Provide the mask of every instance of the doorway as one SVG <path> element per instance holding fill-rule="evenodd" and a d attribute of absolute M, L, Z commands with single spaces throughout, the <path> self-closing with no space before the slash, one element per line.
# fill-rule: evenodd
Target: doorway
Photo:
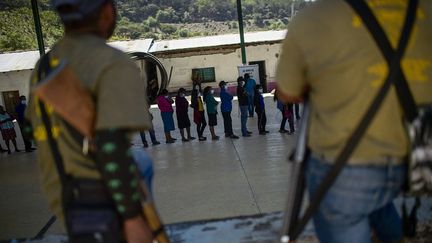
<path fill-rule="evenodd" d="M 259 67 L 259 72 L 260 84 L 262 85 L 263 89 L 264 92 L 268 92 L 267 89 L 267 81 L 266 68 L 265 61 L 253 61 L 248 63 L 250 64 L 248 65 L 253 65 L 257 64 Z"/>
<path fill-rule="evenodd" d="M 3 99 L 4 101 L 4 105 L 6 112 L 7 112 L 14 117 L 17 117 L 17 115 L 15 111 L 15 107 L 20 103 L 19 96 L 19 91 L 5 91 L 7 92 L 2 92 Z"/>

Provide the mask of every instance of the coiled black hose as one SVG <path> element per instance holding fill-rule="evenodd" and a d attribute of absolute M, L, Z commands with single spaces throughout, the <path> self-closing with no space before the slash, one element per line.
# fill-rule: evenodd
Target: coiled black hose
<path fill-rule="evenodd" d="M 167 88 L 169 84 L 169 81 L 167 73 L 165 68 L 158 58 L 153 55 L 149 53 L 141 52 L 131 52 L 129 54 L 133 60 L 143 60 L 147 62 L 149 62 L 157 66 L 158 69 L 161 76 L 161 80 L 153 80 L 147 79 L 148 84 L 147 85 L 147 93 L 150 103 L 154 103 L 157 97 L 161 92 L 162 90 Z"/>

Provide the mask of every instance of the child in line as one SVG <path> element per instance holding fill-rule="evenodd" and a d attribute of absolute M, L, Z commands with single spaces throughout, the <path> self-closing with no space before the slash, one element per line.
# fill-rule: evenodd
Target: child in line
<path fill-rule="evenodd" d="M 214 97 L 214 90 L 209 86 L 207 86 L 204 90 L 204 101 L 206 104 L 207 111 L 209 122 L 209 129 L 211 133 L 212 137 L 212 140 L 217 140 L 220 138 L 215 133 L 214 127 L 217 125 L 217 110 L 216 108 L 219 102 L 216 101 Z"/>
<path fill-rule="evenodd" d="M 274 97 L 275 102 L 276 100 L 277 102 L 277 109 L 281 112 L 282 116 L 282 119 L 279 132 L 282 133 L 286 133 L 290 134 L 294 133 L 295 129 L 294 128 L 293 109 L 293 105 L 291 104 L 285 104 L 277 98 L 276 94 Z M 285 129 L 286 121 L 288 120 L 290 128 L 290 131 L 289 131 Z"/>
<path fill-rule="evenodd" d="M 169 97 L 168 92 L 165 88 L 157 98 L 156 100 L 159 108 L 161 112 L 161 116 L 163 121 L 164 126 L 164 130 L 167 144 L 174 143 L 176 139 L 171 137 L 171 136 L 170 132 L 174 130 L 175 130 L 173 117 L 173 113 L 174 111 L 172 105 L 175 102 Z"/>
<path fill-rule="evenodd" d="M 260 135 L 265 135 L 270 132 L 265 130 L 267 120 L 265 110 L 265 106 L 264 99 L 262 93 L 263 93 L 263 89 L 261 85 L 259 84 L 255 86 L 254 91 L 254 100 L 255 112 L 257 113 L 258 119 L 258 130 Z"/>
<path fill-rule="evenodd" d="M 190 120 L 188 114 L 189 103 L 185 97 L 186 90 L 184 88 L 180 88 L 178 91 L 175 101 L 176 107 L 176 111 L 178 126 L 182 139 L 183 142 L 187 142 L 196 138 L 192 137 L 190 131 L 190 127 L 191 125 Z M 187 133 L 187 139 L 185 136 L 184 130 L 186 129 Z"/>
<path fill-rule="evenodd" d="M 199 84 L 195 84 L 192 93 L 191 102 L 191 106 L 194 110 L 194 123 L 196 124 L 197 128 L 197 132 L 199 140 L 200 141 L 205 141 L 206 137 L 202 135 L 207 124 L 205 118 L 204 107 L 203 102 L 201 97 L 200 86 Z"/>

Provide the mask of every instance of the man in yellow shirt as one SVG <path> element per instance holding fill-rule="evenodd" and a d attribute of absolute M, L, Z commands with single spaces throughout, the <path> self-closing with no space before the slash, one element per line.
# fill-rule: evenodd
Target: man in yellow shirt
<path fill-rule="evenodd" d="M 388 68 L 385 60 L 371 36 L 358 15 L 343 0 L 324 0 L 313 4 L 295 17 L 289 25 L 279 62 L 276 75 L 279 97 L 286 102 L 299 102 L 307 95 L 312 108 L 311 112 L 308 142 L 312 155 L 307 163 L 306 176 L 309 193 L 313 194 L 375 97 L 388 73 Z M 404 157 L 408 154 L 409 140 L 403 124 L 403 113 L 393 86 L 371 124 L 345 167 L 334 184 L 327 193 L 314 217 L 316 232 L 321 242 L 370 242 L 370 234 L 373 230 L 382 242 L 394 242 L 402 238 L 401 221 L 391 200 L 398 195 L 405 180 L 406 167 Z M 432 1 L 420 1 L 417 12 L 417 17 L 410 40 L 401 64 L 411 90 L 418 104 L 428 104 L 432 103 L 432 14 Z M 408 1 L 387 1 L 369 0 L 367 3 L 385 31 L 395 50 L 404 22 Z"/>

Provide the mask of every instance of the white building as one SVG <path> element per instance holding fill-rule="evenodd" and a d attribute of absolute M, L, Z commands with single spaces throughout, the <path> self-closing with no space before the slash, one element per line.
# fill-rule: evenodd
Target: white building
<path fill-rule="evenodd" d="M 238 34 L 228 34 L 218 36 L 200 37 L 177 40 L 155 41 L 151 39 L 128 41 L 111 42 L 111 45 L 126 52 L 149 52 L 158 57 L 171 77 L 168 89 L 173 92 L 180 87 L 191 88 L 192 84 L 191 78 L 193 70 L 202 74 L 208 85 L 216 87 L 219 81 L 224 80 L 228 82 L 234 82 L 238 76 L 237 68 L 241 64 L 240 38 Z M 14 113 L 13 108 L 18 102 L 18 96 L 23 95 L 27 96 L 29 92 L 29 81 L 31 72 L 39 58 L 39 52 L 35 51 L 0 54 L 0 105 L 4 105 L 9 112 Z M 276 65 L 280 51 L 281 43 L 285 36 L 286 31 L 267 31 L 261 32 L 245 33 L 245 39 L 247 60 L 249 64 L 258 64 L 260 68 L 260 77 L 262 84 L 271 89 L 273 85 Z"/>

